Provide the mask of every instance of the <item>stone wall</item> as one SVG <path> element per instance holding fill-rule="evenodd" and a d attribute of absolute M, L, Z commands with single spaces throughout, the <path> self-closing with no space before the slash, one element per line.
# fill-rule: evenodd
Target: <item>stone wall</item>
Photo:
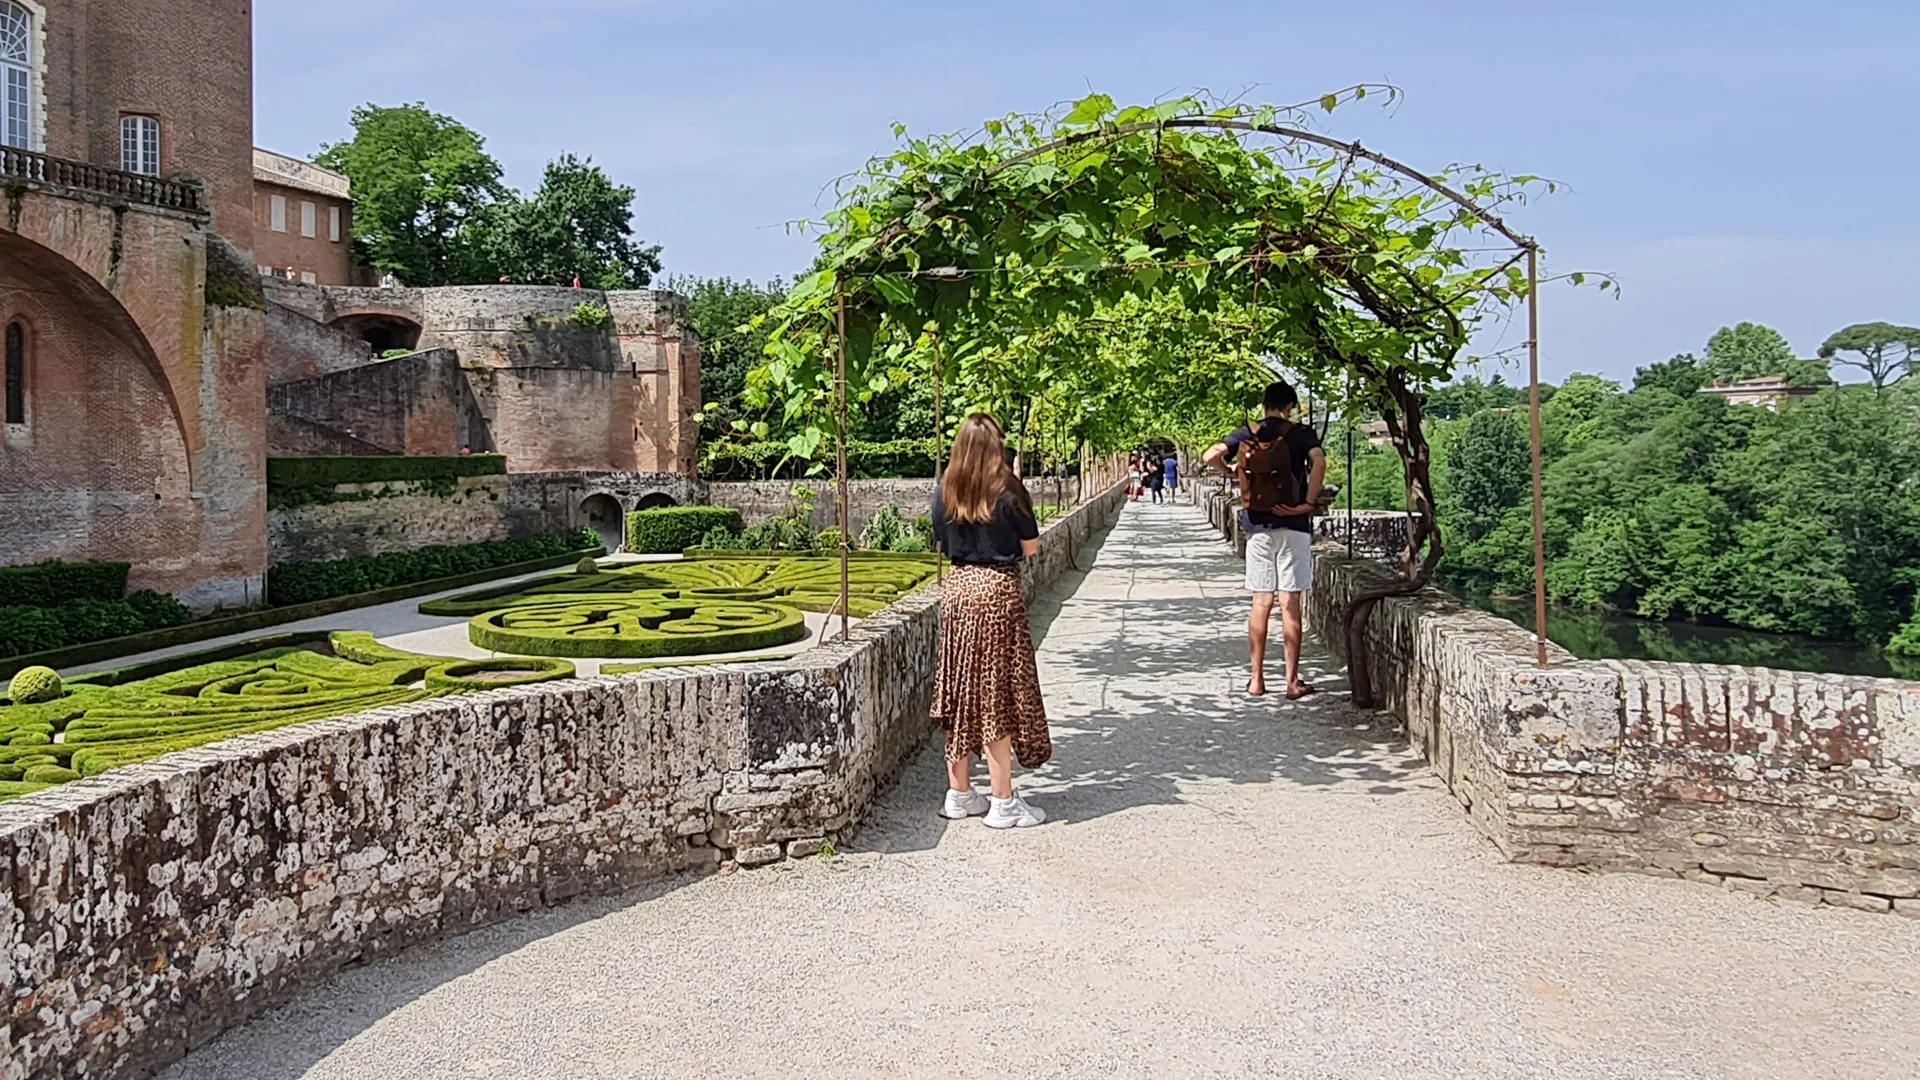
<path fill-rule="evenodd" d="M 268 405 L 273 418 L 288 418 L 331 431 L 384 453 L 423 456 L 452 456 L 464 449 L 489 453 L 495 448 L 489 425 L 461 367 L 461 357 L 451 350 L 437 349 L 360 365 L 268 387 Z M 300 425 L 285 425 L 280 434 L 302 435 L 294 445 L 271 445 L 270 456 L 299 456 L 300 447 L 308 444 Z"/>
<path fill-rule="evenodd" d="M 510 538 L 506 501 L 510 479 L 504 475 L 461 477 L 452 493 L 436 494 L 419 481 L 340 485 L 334 490 L 350 500 L 269 510 L 270 559 L 274 564 L 338 559 L 412 550 L 426 546 L 455 545 Z"/>
<path fill-rule="evenodd" d="M 266 352 L 267 380 L 270 386 L 367 366 L 372 360 L 368 345 L 360 338 L 316 321 L 302 311 L 271 300 L 265 306 L 268 346 Z M 283 287 L 270 289 L 270 296 L 283 296 L 291 291 Z"/>
<path fill-rule="evenodd" d="M 161 758 L 0 805 L 0 953 L 16 1019 L 0 1029 L 1 1077 L 142 1075 L 346 967 L 579 896 L 615 891 L 678 870 L 761 864 L 810 853 L 855 822 L 926 738 L 939 597 L 932 585 L 858 625 L 850 639 L 788 661 L 571 681 L 420 703 L 238 739 Z M 1065 562 L 1063 552 L 1118 513 L 1117 491 L 1056 522 L 1044 533 L 1035 586 Z"/>
<path fill-rule="evenodd" d="M 1791 901 L 1920 915 L 1920 684 L 1862 677 L 1698 664 L 1578 660 L 1552 646 L 1548 668 L 1534 666 L 1532 634 L 1432 589 L 1381 603 L 1367 625 L 1374 686 L 1476 824 L 1512 860 L 1682 876 Z M 1344 655 L 1343 619 L 1349 597 L 1388 576 L 1378 565 L 1323 542 L 1316 551 L 1316 587 L 1308 606 L 1308 626 L 1339 655 Z"/>
<path fill-rule="evenodd" d="M 1362 556 L 1397 566 L 1408 542 L 1410 522 L 1405 512 L 1355 509 L 1352 514 L 1352 528 L 1350 533 L 1347 512 L 1342 509 L 1313 519 L 1316 538 L 1335 541 L 1345 547 L 1351 535 L 1353 549 Z M 1182 491 L 1199 506 L 1213 525 L 1234 543 L 1237 553 L 1244 554 L 1245 538 L 1238 523 L 1240 505 L 1232 487 L 1222 479 L 1183 480 Z"/>

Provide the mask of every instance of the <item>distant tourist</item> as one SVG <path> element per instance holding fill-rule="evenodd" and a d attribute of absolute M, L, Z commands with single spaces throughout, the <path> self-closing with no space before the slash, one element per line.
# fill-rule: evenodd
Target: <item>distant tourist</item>
<path fill-rule="evenodd" d="M 393 289 L 398 287 L 397 278 L 391 273 L 382 274 L 379 285 L 383 289 Z"/>
<path fill-rule="evenodd" d="M 1157 460 L 1149 459 L 1147 463 L 1147 485 L 1151 493 L 1151 501 L 1157 504 L 1163 502 L 1163 492 L 1165 485 L 1165 480 L 1162 463 Z"/>
<path fill-rule="evenodd" d="M 1144 473 L 1144 469 L 1140 458 L 1137 454 L 1130 457 L 1127 492 L 1130 499 L 1136 501 L 1140 495 Z"/>
<path fill-rule="evenodd" d="M 1177 455 L 1170 455 L 1163 461 L 1163 471 L 1165 487 L 1171 492 L 1177 492 L 1178 482 L 1178 470 Z M 1170 502 L 1174 496 L 1169 495 Z"/>
<path fill-rule="evenodd" d="M 572 281 L 572 288 L 577 290 L 582 288 L 582 280 L 577 274 Z"/>
<path fill-rule="evenodd" d="M 944 728 L 949 787 L 941 815 L 954 821 L 985 814 L 985 825 L 997 829 L 1038 826 L 1046 815 L 1014 793 L 1013 760 L 1031 770 L 1047 762 L 1052 751 L 1022 587 L 1021 561 L 1039 553 L 1038 526 L 1029 494 L 1005 460 L 1003 432 L 993 418 L 975 413 L 960 426 L 944 476 L 935 488 L 931 508 L 935 543 L 954 564 L 944 587 L 937 666 L 931 715 Z M 987 758 L 991 798 L 972 788 L 969 769 L 975 755 Z"/>
<path fill-rule="evenodd" d="M 470 447 L 463 445 L 459 451 L 459 456 L 465 457 L 466 456 L 470 456 L 471 452 Z"/>
<path fill-rule="evenodd" d="M 1242 496 L 1241 527 L 1249 533 L 1246 558 L 1246 589 L 1254 595 L 1249 625 L 1252 673 L 1246 692 L 1256 696 L 1265 694 L 1264 663 L 1271 614 L 1277 593 L 1280 597 L 1288 699 L 1296 700 L 1316 691 L 1299 677 L 1304 593 L 1312 591 L 1312 515 L 1322 490 L 1326 464 L 1319 437 L 1312 427 L 1290 419 L 1299 402 L 1295 389 L 1282 380 L 1269 386 L 1262 397 L 1266 416 L 1256 427 L 1241 427 L 1206 452 L 1203 461 L 1222 472 L 1233 461 Z"/>

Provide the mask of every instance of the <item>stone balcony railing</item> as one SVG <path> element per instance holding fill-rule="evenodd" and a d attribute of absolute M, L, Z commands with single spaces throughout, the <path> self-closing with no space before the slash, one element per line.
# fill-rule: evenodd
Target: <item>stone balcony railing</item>
<path fill-rule="evenodd" d="M 196 215 L 209 213 L 203 190 L 197 185 L 92 165 L 11 147 L 0 147 L 0 183 L 8 187 L 23 184 L 88 194 L 135 205 L 156 207 Z"/>

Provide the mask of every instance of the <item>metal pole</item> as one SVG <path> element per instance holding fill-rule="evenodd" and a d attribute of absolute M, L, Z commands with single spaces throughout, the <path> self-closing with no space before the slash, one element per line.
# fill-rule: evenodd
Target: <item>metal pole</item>
<path fill-rule="evenodd" d="M 944 368 L 941 341 L 936 337 L 934 344 L 933 369 L 934 383 L 932 404 L 935 450 L 934 458 L 936 487 L 941 483 L 944 469 L 944 419 L 941 409 L 941 396 L 944 379 Z M 927 541 L 936 554 L 936 579 L 938 584 L 944 585 L 945 559 L 930 535 Z"/>
<path fill-rule="evenodd" d="M 849 600 L 850 590 L 850 555 L 847 447 L 846 327 L 844 287 L 836 283 L 838 349 L 836 379 L 838 423 L 836 436 L 837 446 L 836 482 L 837 494 L 837 514 L 840 532 L 840 609 L 843 639 L 850 636 Z"/>
<path fill-rule="evenodd" d="M 1530 422 L 1536 633 L 1536 658 L 1538 665 L 1544 667 L 1548 664 L 1546 627 L 1547 623 L 1544 542 L 1543 463 L 1539 368 L 1537 247 L 1530 244 L 1527 253 L 1529 292 L 1528 296 L 1530 385 L 1529 404 Z"/>
<path fill-rule="evenodd" d="M 1348 556 L 1354 556 L 1355 509 L 1353 485 L 1355 448 L 1353 419 L 1352 414 L 1354 405 L 1352 392 L 1353 374 L 1350 368 L 1347 372 L 1347 400 L 1344 406 L 1346 425 L 1346 488 L 1347 518 L 1346 527 Z"/>

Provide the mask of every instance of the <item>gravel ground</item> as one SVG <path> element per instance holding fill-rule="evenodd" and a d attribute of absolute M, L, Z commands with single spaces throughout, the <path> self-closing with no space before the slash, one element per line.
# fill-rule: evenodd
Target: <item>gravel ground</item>
<path fill-rule="evenodd" d="M 1902 1078 L 1920 1075 L 1920 922 L 1854 912 L 1783 907 L 1698 884 L 1505 865 L 1387 725 L 1344 706 L 1337 672 L 1309 663 L 1327 693 L 1306 705 L 1247 700 L 1239 567 L 1188 507 L 1131 505 L 1092 566 L 1035 609 L 1057 759 L 1022 786 L 1054 819 L 1042 828 L 1003 834 L 933 816 L 944 783 L 937 752 L 920 759 L 841 855 L 792 867 L 679 882 L 531 916 L 354 972 L 201 1050 L 165 1075 L 173 1080 L 497 1077 L 518 1080 L 678 1077 L 1354 1077 L 1597 1080 L 1662 1077 Z"/>

